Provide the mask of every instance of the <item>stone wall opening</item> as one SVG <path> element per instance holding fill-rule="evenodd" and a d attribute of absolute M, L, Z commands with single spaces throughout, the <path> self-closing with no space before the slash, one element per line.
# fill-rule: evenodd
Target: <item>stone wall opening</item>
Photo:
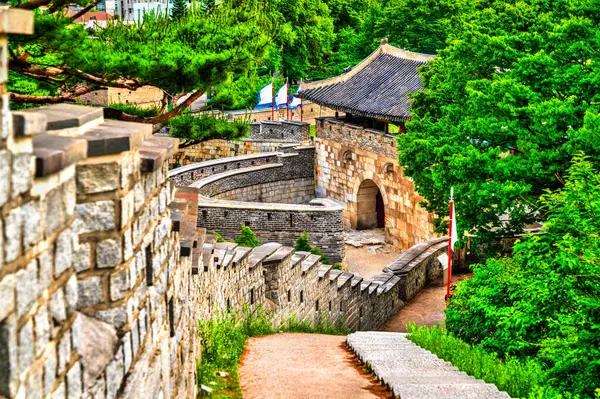
<path fill-rule="evenodd" d="M 360 184 L 357 195 L 357 220 L 356 229 L 360 230 L 385 227 L 385 210 L 383 197 L 379 188 L 373 180 L 367 179 Z"/>

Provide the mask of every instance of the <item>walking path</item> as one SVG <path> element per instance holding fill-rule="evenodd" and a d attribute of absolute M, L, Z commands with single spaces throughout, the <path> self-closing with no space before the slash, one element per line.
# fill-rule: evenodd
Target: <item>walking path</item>
<path fill-rule="evenodd" d="M 336 336 L 312 334 L 290 334 L 286 333 L 254 338 L 250 338 L 239 370 L 241 386 L 244 398 L 252 399 L 259 398 L 284 398 L 289 399 L 324 398 L 365 399 L 390 398 L 391 394 L 380 384 L 376 383 L 372 377 L 362 370 L 355 358 L 346 348 L 344 336 Z"/>
<path fill-rule="evenodd" d="M 406 325 L 411 322 L 415 322 L 419 326 L 423 325 L 430 326 L 440 323 L 444 323 L 445 318 L 444 311 L 446 304 L 444 299 L 447 288 L 443 284 L 442 277 L 430 284 L 421 291 L 387 323 L 383 330 L 393 332 L 406 332 Z M 471 273 L 452 276 L 452 283 L 454 284 L 464 279 L 473 277 Z"/>
<path fill-rule="evenodd" d="M 377 377 L 390 387 L 395 396 L 405 399 L 503 399 L 511 398 L 507 393 L 499 391 L 496 386 L 474 378 L 457 369 L 449 363 L 440 359 L 428 351 L 415 345 L 401 333 L 377 332 L 358 332 L 348 336 L 347 340 L 348 344 L 361 360 L 369 365 Z"/>

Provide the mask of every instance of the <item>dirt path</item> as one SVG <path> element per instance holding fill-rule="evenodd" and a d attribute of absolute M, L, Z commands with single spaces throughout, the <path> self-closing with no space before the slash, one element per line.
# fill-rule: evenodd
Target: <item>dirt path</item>
<path fill-rule="evenodd" d="M 406 325 L 410 322 L 415 322 L 418 326 L 423 325 L 431 326 L 441 322 L 442 324 L 445 319 L 444 310 L 446 306 L 444 299 L 446 288 L 443 284 L 441 278 L 430 284 L 417 294 L 396 316 L 391 319 L 383 330 L 393 332 L 406 332 Z M 455 283 L 466 278 L 471 278 L 473 274 L 452 275 L 452 283 Z"/>
<path fill-rule="evenodd" d="M 352 399 L 390 398 L 390 394 L 383 386 L 375 382 L 371 376 L 362 371 L 358 363 L 345 346 L 345 336 L 337 336 L 310 334 L 289 334 L 285 333 L 249 339 L 239 370 L 241 386 L 244 398 L 250 399 L 261 398 L 284 398 L 288 399 L 321 398 L 333 399 L 337 398 Z"/>

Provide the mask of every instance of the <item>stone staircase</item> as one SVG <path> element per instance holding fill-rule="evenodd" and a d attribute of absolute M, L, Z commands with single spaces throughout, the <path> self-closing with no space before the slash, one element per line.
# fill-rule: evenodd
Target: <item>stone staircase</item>
<path fill-rule="evenodd" d="M 359 360 L 369 365 L 374 374 L 393 391 L 394 396 L 403 399 L 490 399 L 511 398 L 506 392 L 499 391 L 496 386 L 470 376 L 426 350 L 414 344 L 402 333 L 378 332 L 356 332 L 348 336 L 346 342 L 348 346 L 357 356 Z"/>

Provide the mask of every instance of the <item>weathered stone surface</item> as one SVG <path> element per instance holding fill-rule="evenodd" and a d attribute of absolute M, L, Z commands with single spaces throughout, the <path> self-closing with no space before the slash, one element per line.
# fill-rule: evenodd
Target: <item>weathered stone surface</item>
<path fill-rule="evenodd" d="M 5 319 L 15 308 L 15 280 L 13 275 L 9 275 L 0 280 L 0 321 Z"/>
<path fill-rule="evenodd" d="M 74 267 L 76 272 L 81 272 L 89 269 L 91 266 L 90 261 L 91 263 L 91 248 L 89 243 L 83 243 L 85 244 L 80 244 L 74 252 Z"/>
<path fill-rule="evenodd" d="M 120 187 L 120 167 L 119 162 L 115 161 L 113 162 L 98 164 L 99 163 L 77 165 L 77 183 L 79 192 L 85 194 L 105 192 L 116 190 Z"/>
<path fill-rule="evenodd" d="M 53 280 L 53 251 L 45 251 L 39 256 L 38 261 L 38 277 L 39 275 L 38 283 L 38 287 L 40 291 L 47 289 Z"/>
<path fill-rule="evenodd" d="M 78 304 L 78 291 L 79 289 L 75 275 L 73 275 L 68 281 L 65 290 L 65 296 L 67 307 L 67 313 L 68 315 L 72 314 L 75 310 Z"/>
<path fill-rule="evenodd" d="M 65 218 L 65 209 L 60 189 L 54 189 L 49 192 L 44 202 L 44 213 L 45 217 L 44 221 L 45 235 L 49 236 L 57 230 L 62 224 Z"/>
<path fill-rule="evenodd" d="M 17 375 L 18 349 L 16 329 L 16 322 L 14 317 L 9 317 L 0 323 L 0 394 L 9 397 L 14 396 L 17 389 Z"/>
<path fill-rule="evenodd" d="M 27 323 L 22 326 L 19 332 L 18 337 L 18 349 L 19 369 L 21 372 L 26 370 L 30 367 L 33 362 L 34 358 L 34 344 L 33 327 L 33 323 L 30 319 Z"/>
<path fill-rule="evenodd" d="M 62 381 L 54 392 L 52 396 L 52 399 L 66 399 L 66 396 L 65 383 L 63 382 Z"/>
<path fill-rule="evenodd" d="M 42 369 L 37 369 L 30 373 L 28 378 L 26 382 L 26 389 L 25 389 L 28 399 L 42 399 L 42 394 L 43 390 L 42 385 Z"/>
<path fill-rule="evenodd" d="M 60 340 L 58 344 L 58 373 L 61 374 L 64 372 L 71 359 L 71 339 L 69 331 L 67 331 Z"/>
<path fill-rule="evenodd" d="M 44 365 L 44 395 L 47 395 L 50 391 L 56 379 L 57 361 L 57 357 L 54 351 L 48 356 Z"/>
<path fill-rule="evenodd" d="M 116 328 L 122 328 L 127 322 L 127 313 L 125 305 L 113 308 L 96 312 L 95 316 L 99 319 L 104 321 L 110 324 Z"/>
<path fill-rule="evenodd" d="M 87 107 L 73 104 L 56 104 L 48 106 L 42 107 L 24 111 L 39 113 L 46 115 L 47 121 L 47 128 L 49 131 L 56 130 L 60 130 L 80 127 L 90 122 L 96 121 L 103 122 L 103 112 L 102 108 Z"/>
<path fill-rule="evenodd" d="M 82 380 L 81 365 L 78 361 L 68 372 L 66 381 L 67 383 L 67 399 L 77 399 L 81 398 L 82 392 Z"/>
<path fill-rule="evenodd" d="M 109 324 L 82 314 L 78 314 L 77 316 L 81 324 L 81 344 L 79 347 L 79 352 L 84 370 L 83 377 L 84 387 L 91 387 L 112 360 L 118 343 L 117 333 L 113 327 Z"/>
<path fill-rule="evenodd" d="M 34 318 L 35 328 L 35 335 L 36 339 L 35 344 L 35 351 L 36 357 L 40 356 L 44 350 L 49 341 L 50 337 L 50 326 L 48 310 L 46 305 L 39 308 L 37 313 Z"/>
<path fill-rule="evenodd" d="M 19 195 L 27 191 L 31 186 L 34 167 L 34 159 L 30 154 L 26 153 L 20 154 L 13 154 L 12 181 L 12 197 L 15 198 Z"/>
<path fill-rule="evenodd" d="M 5 234 L 6 238 L 5 245 L 5 262 L 11 262 L 17 259 L 17 257 L 22 253 L 21 241 L 23 218 L 23 208 L 14 208 L 8 215 L 5 220 Z"/>
<path fill-rule="evenodd" d="M 9 198 L 10 192 L 10 187 L 11 155 L 8 151 L 4 150 L 0 150 L 0 206 L 5 204 Z"/>
<path fill-rule="evenodd" d="M 116 358 L 107 366 L 106 371 L 106 382 L 107 386 L 106 393 L 106 399 L 116 399 L 118 390 L 123 380 L 124 376 L 124 369 L 121 352 L 119 352 Z"/>
<path fill-rule="evenodd" d="M 41 223 L 41 207 L 39 201 L 32 201 L 22 206 L 23 213 L 25 216 L 23 226 L 23 244 L 25 252 L 34 245 L 41 239 L 42 228 Z"/>
<path fill-rule="evenodd" d="M 109 239 L 100 242 L 97 244 L 96 255 L 96 267 L 101 268 L 114 267 L 120 264 L 122 260 L 121 245 L 119 241 L 113 239 Z"/>
<path fill-rule="evenodd" d="M 92 276 L 82 280 L 78 280 L 77 283 L 78 287 L 77 296 L 77 308 L 81 308 L 97 304 L 103 302 L 102 285 L 101 277 L 97 276 Z M 67 286 L 67 300 L 69 300 L 69 290 Z"/>
<path fill-rule="evenodd" d="M 27 312 L 38 297 L 37 266 L 36 262 L 32 261 L 25 269 L 19 271 L 16 275 L 15 283 L 17 294 L 17 313 L 19 317 L 23 315 Z"/>
<path fill-rule="evenodd" d="M 81 226 L 80 233 L 83 233 L 112 230 L 116 227 L 115 218 L 115 207 L 113 201 L 98 201 L 98 202 L 79 204 L 76 206 L 75 213 L 80 220 Z"/>
<path fill-rule="evenodd" d="M 51 298 L 51 310 L 52 318 L 55 324 L 59 325 L 67 319 L 66 305 L 64 296 L 62 288 L 54 293 Z"/>
<path fill-rule="evenodd" d="M 71 266 L 73 259 L 73 248 L 72 244 L 73 240 L 72 235 L 72 230 L 68 229 L 60 233 L 56 241 L 55 260 L 55 278 L 57 278 L 65 271 Z"/>
<path fill-rule="evenodd" d="M 30 112 L 22 112 L 12 111 L 13 123 L 13 131 L 15 136 L 32 136 L 45 133 L 46 132 L 47 124 L 46 116 L 42 114 Z"/>
<path fill-rule="evenodd" d="M 124 269 L 110 276 L 110 296 L 112 301 L 116 301 L 120 299 L 124 298 L 129 288 L 129 279 L 128 281 L 129 273 L 129 269 Z"/>

